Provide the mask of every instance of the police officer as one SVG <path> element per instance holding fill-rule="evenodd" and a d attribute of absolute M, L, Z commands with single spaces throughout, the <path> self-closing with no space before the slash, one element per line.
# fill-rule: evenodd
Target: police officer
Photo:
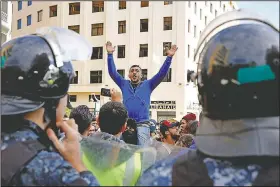
<path fill-rule="evenodd" d="M 198 83 L 199 99 L 203 109 L 203 115 L 195 139 L 197 150 L 187 150 L 181 157 L 171 158 L 164 161 L 160 161 L 142 175 L 138 185 L 210 186 L 279 186 L 279 30 L 259 16 L 242 10 L 238 10 L 224 14 L 212 21 L 201 36 L 198 47 Z"/>
<path fill-rule="evenodd" d="M 85 41 L 81 36 L 72 31 L 65 29 L 52 27 L 54 28 L 43 28 L 34 34 L 13 39 L 9 41 L 1 46 L 1 87 L 2 91 L 1 96 L 1 113 L 2 121 L 1 126 L 2 130 L 1 137 L 1 181 L 2 185 L 22 186 L 45 185 L 43 186 L 86 185 L 94 186 L 98 185 L 96 178 L 83 165 L 80 152 L 79 136 L 77 136 L 77 132 L 64 122 L 63 119 L 67 103 L 67 93 L 71 79 L 75 76 L 71 62 L 73 60 L 84 60 L 89 59 L 92 51 L 90 44 Z M 58 141 L 59 129 L 65 133 L 66 137 L 63 143 Z M 70 125 L 76 124 L 72 121 Z"/>

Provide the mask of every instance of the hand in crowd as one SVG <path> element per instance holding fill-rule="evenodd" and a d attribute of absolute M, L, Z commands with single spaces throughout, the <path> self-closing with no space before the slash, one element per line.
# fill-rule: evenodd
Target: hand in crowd
<path fill-rule="evenodd" d="M 121 92 L 117 91 L 115 88 L 112 88 L 111 90 L 110 88 L 111 100 L 117 102 L 122 102 L 122 96 Z"/>
<path fill-rule="evenodd" d="M 167 47 L 165 48 L 167 55 L 168 56 L 172 57 L 172 55 L 173 57 L 176 52 L 178 48 L 176 45 L 172 45 L 170 49 Z"/>
<path fill-rule="evenodd" d="M 72 128 L 76 131 L 78 132 L 78 126 L 75 121 L 74 119 L 69 119 L 65 121 L 63 122 L 65 122 Z"/>
<path fill-rule="evenodd" d="M 109 40 L 106 44 L 106 49 L 108 54 L 112 54 L 115 50 L 115 46 L 113 47 L 111 42 Z"/>
<path fill-rule="evenodd" d="M 57 137 L 52 129 L 47 129 L 47 134 L 49 138 L 53 143 L 56 148 L 65 160 L 66 160 L 79 172 L 85 171 L 87 170 L 82 161 L 81 155 L 80 138 L 79 134 L 78 133 L 75 128 L 75 122 L 72 118 L 71 120 L 70 118 L 69 123 L 65 122 L 61 122 L 57 124 L 57 127 L 61 129 L 65 134 L 65 138 L 62 142 L 58 140 L 58 137 Z"/>

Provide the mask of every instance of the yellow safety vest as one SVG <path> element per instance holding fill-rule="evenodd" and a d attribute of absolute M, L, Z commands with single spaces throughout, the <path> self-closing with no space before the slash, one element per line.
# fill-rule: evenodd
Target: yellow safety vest
<path fill-rule="evenodd" d="M 101 186 L 135 186 L 141 173 L 141 157 L 140 153 L 134 153 L 130 159 L 123 163 L 113 168 L 111 168 L 105 171 L 99 169 L 95 167 L 93 162 L 92 164 L 85 154 L 83 154 L 83 162 L 88 170 L 91 171 L 98 181 Z"/>

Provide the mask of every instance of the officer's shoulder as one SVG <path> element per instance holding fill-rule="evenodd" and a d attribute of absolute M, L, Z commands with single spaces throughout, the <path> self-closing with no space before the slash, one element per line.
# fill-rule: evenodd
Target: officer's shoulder
<path fill-rule="evenodd" d="M 5 133 L 1 134 L 1 137 L 2 143 L 8 144 L 9 145 L 15 142 L 20 142 L 20 141 L 22 142 L 30 140 L 34 140 L 38 138 L 38 137 L 33 131 L 29 130 L 19 130 L 21 131 L 17 131 L 12 133 Z"/>
<path fill-rule="evenodd" d="M 30 167 L 35 168 L 39 166 L 45 166 L 40 168 L 53 168 L 66 167 L 64 166 L 68 167 L 70 166 L 69 163 L 64 160 L 61 155 L 60 155 L 56 152 L 43 150 L 39 153 L 33 159 L 28 165 Z"/>
<path fill-rule="evenodd" d="M 179 153 L 178 154 L 176 157 L 176 163 L 180 163 L 179 164 L 191 159 L 191 160 L 197 157 L 197 150 L 192 149 L 188 148 L 186 149 L 185 149 Z"/>

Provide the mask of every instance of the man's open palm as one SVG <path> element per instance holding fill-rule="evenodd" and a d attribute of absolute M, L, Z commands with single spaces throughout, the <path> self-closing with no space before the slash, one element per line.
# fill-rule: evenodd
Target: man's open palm
<path fill-rule="evenodd" d="M 166 52 L 167 56 L 171 56 L 172 57 L 176 52 L 178 48 L 176 45 L 172 45 L 171 48 L 171 49 L 166 48 Z"/>
<path fill-rule="evenodd" d="M 112 54 L 115 50 L 115 46 L 113 47 L 111 42 L 109 40 L 106 44 L 106 49 L 108 54 Z"/>

